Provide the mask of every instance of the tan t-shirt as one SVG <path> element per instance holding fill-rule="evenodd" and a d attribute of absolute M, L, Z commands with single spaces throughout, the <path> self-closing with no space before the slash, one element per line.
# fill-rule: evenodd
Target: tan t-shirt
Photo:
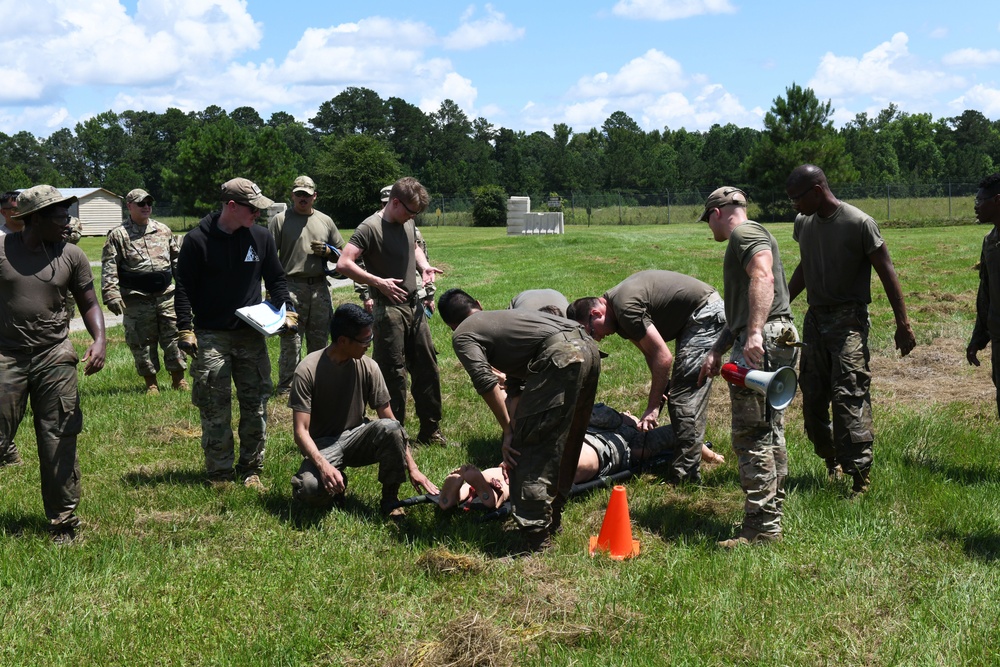
<path fill-rule="evenodd" d="M 71 290 L 82 291 L 93 286 L 93 276 L 86 253 L 74 245 L 65 243 L 45 244 L 36 251 L 29 250 L 23 241 L 22 232 L 0 236 L 0 349 L 11 351 L 23 351 L 49 347 L 63 341 L 68 336 L 69 318 L 66 308 L 66 299 Z"/>
<path fill-rule="evenodd" d="M 321 241 L 342 250 L 345 243 L 333 220 L 325 214 L 317 210 L 307 217 L 290 208 L 272 218 L 267 225 L 275 239 L 279 258 L 287 278 L 317 278 L 323 276 L 326 260 L 312 253 L 311 242 Z"/>
<path fill-rule="evenodd" d="M 391 223 L 382 219 L 378 212 L 363 221 L 357 228 L 349 242 L 361 249 L 365 270 L 381 278 L 402 279 L 402 287 L 411 295 L 417 290 L 414 225 L 412 220 L 402 223 Z M 379 294 L 376 289 L 372 294 Z"/>
<path fill-rule="evenodd" d="M 767 319 L 791 315 L 787 285 L 776 240 L 770 232 L 754 221 L 747 221 L 735 228 L 730 237 L 723 264 L 725 308 L 728 328 L 737 336 L 747 326 L 749 315 L 749 291 L 750 279 L 746 269 L 752 258 L 761 251 L 769 250 L 772 255 L 772 272 L 774 280 L 774 296 Z"/>
<path fill-rule="evenodd" d="M 690 276 L 666 270 L 648 270 L 635 273 L 603 295 L 617 320 L 618 335 L 632 341 L 639 341 L 644 337 L 650 325 L 654 325 L 664 341 L 674 340 L 682 331 L 693 313 L 706 303 L 715 290 L 712 286 Z"/>
<path fill-rule="evenodd" d="M 377 365 L 370 357 L 364 356 L 357 360 L 351 359 L 339 364 L 329 358 L 325 349 L 307 355 L 296 367 L 291 388 L 289 406 L 292 410 L 311 414 L 309 433 L 314 438 L 339 436 L 343 431 L 362 425 L 364 418 L 366 405 L 374 410 L 389 403 L 390 397 L 380 370 Z"/>

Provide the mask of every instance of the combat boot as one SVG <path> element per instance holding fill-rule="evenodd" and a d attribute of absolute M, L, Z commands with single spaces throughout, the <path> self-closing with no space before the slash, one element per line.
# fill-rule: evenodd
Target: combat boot
<path fill-rule="evenodd" d="M 755 544 L 766 544 L 780 541 L 782 538 L 781 532 L 764 532 L 748 526 L 743 526 L 739 534 L 732 538 L 718 542 L 718 546 L 728 550 L 743 546 Z"/>
<path fill-rule="evenodd" d="M 154 374 L 149 376 L 142 376 L 146 384 L 146 394 L 155 396 L 159 394 L 159 390 L 156 377 Z"/>
<path fill-rule="evenodd" d="M 172 385 L 173 389 L 185 391 L 189 390 L 189 385 L 184 376 L 184 370 L 178 370 L 176 371 L 171 371 Z"/>

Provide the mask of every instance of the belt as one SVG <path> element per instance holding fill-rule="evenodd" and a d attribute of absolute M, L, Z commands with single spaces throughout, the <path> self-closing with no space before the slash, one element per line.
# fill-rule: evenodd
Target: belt
<path fill-rule="evenodd" d="M 843 303 L 830 305 L 810 305 L 807 309 L 819 314 L 833 313 L 848 310 L 853 310 L 859 307 L 864 307 L 867 311 L 867 305 L 854 302 Z"/>
<path fill-rule="evenodd" d="M 563 341 L 583 340 L 588 338 L 588 336 L 581 326 L 572 330 L 561 331 L 551 335 L 543 341 L 542 346 L 545 347 L 558 342 Z"/>
<path fill-rule="evenodd" d="M 314 284 L 325 283 L 326 279 L 325 277 L 289 277 L 285 276 L 287 281 L 292 282 L 303 284 L 312 285 Z"/>
<path fill-rule="evenodd" d="M 777 315 L 770 317 L 766 320 L 767 322 L 782 321 L 792 322 L 793 318 L 789 315 L 781 314 L 782 315 Z"/>

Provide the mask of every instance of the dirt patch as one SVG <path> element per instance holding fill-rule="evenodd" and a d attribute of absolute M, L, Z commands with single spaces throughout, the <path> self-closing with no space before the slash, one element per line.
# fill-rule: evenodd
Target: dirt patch
<path fill-rule="evenodd" d="M 183 441 L 189 441 L 193 439 L 200 439 L 201 435 L 201 431 L 200 426 L 195 426 L 189 422 L 178 424 L 152 426 L 148 427 L 146 433 L 149 440 L 167 444 Z"/>
<path fill-rule="evenodd" d="M 873 356 L 870 364 L 873 376 L 872 391 L 876 403 L 882 403 L 884 408 L 894 405 L 918 410 L 930 405 L 956 402 L 974 404 L 993 401 L 994 392 L 989 369 L 989 349 L 979 355 L 982 366 L 976 368 L 968 364 L 965 353 L 967 341 L 949 338 L 937 338 L 929 345 L 919 345 L 906 357 Z"/>

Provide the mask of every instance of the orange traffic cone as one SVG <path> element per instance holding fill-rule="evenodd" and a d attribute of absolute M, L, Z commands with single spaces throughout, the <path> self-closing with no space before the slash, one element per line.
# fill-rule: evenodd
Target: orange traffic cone
<path fill-rule="evenodd" d="M 594 556 L 597 550 L 608 551 L 611 558 L 615 560 L 621 560 L 639 555 L 640 549 L 639 541 L 632 539 L 631 527 L 625 487 L 617 484 L 613 489 L 600 532 L 599 536 L 590 538 L 590 555 Z"/>

